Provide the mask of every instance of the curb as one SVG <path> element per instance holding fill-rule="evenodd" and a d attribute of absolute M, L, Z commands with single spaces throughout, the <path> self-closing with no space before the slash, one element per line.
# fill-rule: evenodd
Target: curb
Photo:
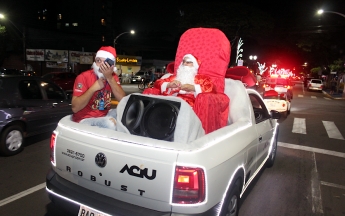
<path fill-rule="evenodd" d="M 342 95 L 338 97 L 334 97 L 330 95 L 330 94 L 323 90 L 322 89 L 323 94 L 330 98 L 337 100 L 345 100 L 345 96 L 344 98 Z M 345 95 L 345 93 L 342 94 Z"/>

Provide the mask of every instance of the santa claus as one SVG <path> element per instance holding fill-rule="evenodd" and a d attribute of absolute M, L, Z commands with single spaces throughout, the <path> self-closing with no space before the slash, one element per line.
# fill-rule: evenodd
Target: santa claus
<path fill-rule="evenodd" d="M 155 88 L 159 89 L 162 95 L 171 95 L 179 97 L 185 100 L 189 104 L 193 107 L 196 96 L 200 93 L 205 92 L 214 92 L 213 84 L 208 76 L 204 75 L 198 74 L 198 70 L 200 66 L 201 62 L 197 58 L 191 54 L 186 54 L 183 58 L 181 63 L 178 68 L 176 75 L 172 75 L 168 78 L 157 80 L 154 85 L 154 89 Z"/>

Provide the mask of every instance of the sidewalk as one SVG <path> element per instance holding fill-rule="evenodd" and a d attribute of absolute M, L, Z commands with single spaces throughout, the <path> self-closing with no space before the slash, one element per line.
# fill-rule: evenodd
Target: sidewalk
<path fill-rule="evenodd" d="M 345 100 L 345 93 L 340 92 L 336 93 L 335 92 L 332 96 L 330 93 L 330 90 L 328 89 L 326 90 L 321 91 L 324 93 L 322 94 L 324 94 L 328 97 L 334 99 L 336 99 Z"/>

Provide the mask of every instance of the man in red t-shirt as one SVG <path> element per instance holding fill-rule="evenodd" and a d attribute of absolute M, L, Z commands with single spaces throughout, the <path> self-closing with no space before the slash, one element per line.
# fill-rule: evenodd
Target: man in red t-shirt
<path fill-rule="evenodd" d="M 86 71 L 77 76 L 74 86 L 72 101 L 73 121 L 105 128 L 116 129 L 116 109 L 111 109 L 111 95 L 113 93 L 116 100 L 120 101 L 125 95 L 125 93 L 120 84 L 119 79 L 115 72 L 116 52 L 114 48 L 110 46 L 105 47 L 101 47 L 96 54 L 95 61 L 92 66 L 92 69 Z M 113 63 L 113 65 L 109 65 L 109 63 L 104 61 L 109 58 Z"/>

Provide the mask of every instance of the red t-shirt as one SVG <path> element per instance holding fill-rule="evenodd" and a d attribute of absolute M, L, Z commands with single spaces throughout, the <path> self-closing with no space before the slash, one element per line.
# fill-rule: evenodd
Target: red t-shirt
<path fill-rule="evenodd" d="M 91 99 L 85 107 L 76 113 L 74 113 L 72 118 L 74 122 L 79 122 L 83 119 L 93 117 L 102 117 L 106 115 L 111 107 L 111 97 L 112 93 L 110 85 L 106 81 L 105 88 L 95 92 Z M 77 76 L 76 81 L 75 79 L 74 85 L 73 96 L 80 96 L 86 92 L 94 83 L 98 78 L 92 69 L 87 71 L 86 71 Z M 104 102 L 104 110 L 99 110 L 99 106 L 102 99 Z M 120 83 L 117 75 L 114 73 L 113 77 L 117 82 L 120 86 Z"/>

